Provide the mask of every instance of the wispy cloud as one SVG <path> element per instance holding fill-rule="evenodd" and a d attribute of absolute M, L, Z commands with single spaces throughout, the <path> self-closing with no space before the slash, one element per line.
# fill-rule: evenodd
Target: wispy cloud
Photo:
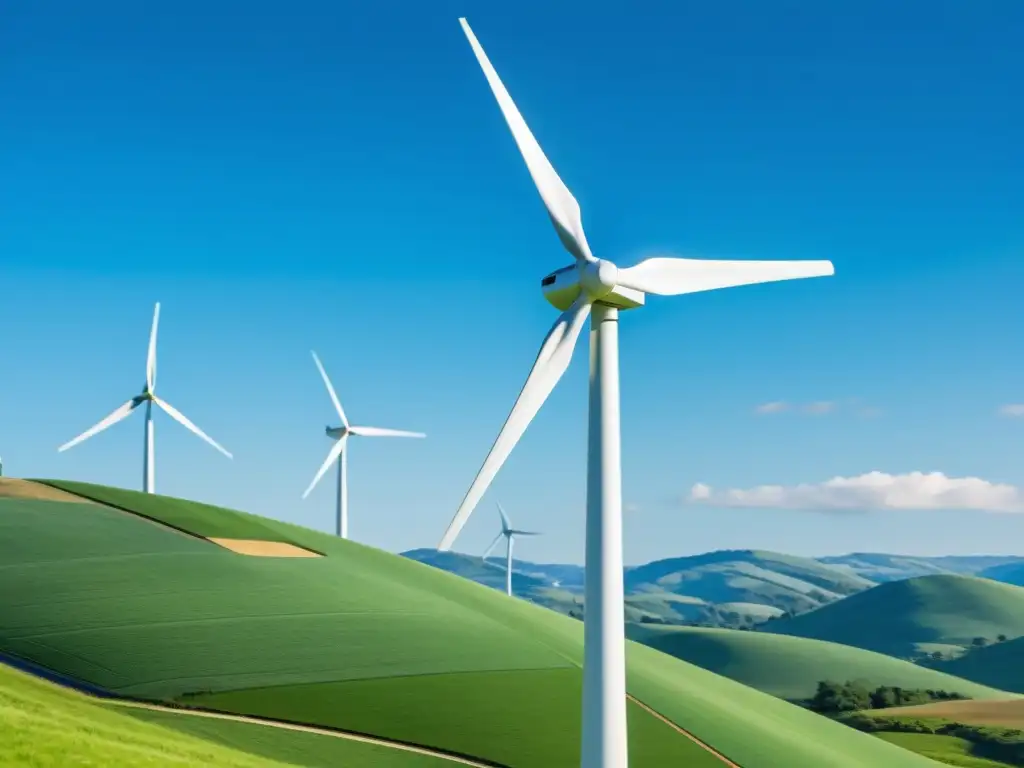
<path fill-rule="evenodd" d="M 1000 407 L 999 414 L 1005 417 L 1014 418 L 1024 418 L 1024 403 L 1019 403 L 1015 404 L 1007 404 Z"/>
<path fill-rule="evenodd" d="M 948 509 L 1002 512 L 1024 512 L 1024 490 L 1013 485 L 992 482 L 976 477 L 952 478 L 940 472 L 913 472 L 897 475 L 873 471 L 854 477 L 835 477 L 824 482 L 793 485 L 762 485 L 747 489 L 717 490 L 703 483 L 696 483 L 691 489 L 688 499 L 690 503 L 727 507 L 860 511 L 875 510 L 923 510 Z"/>
<path fill-rule="evenodd" d="M 781 401 L 773 401 L 758 405 L 755 409 L 756 413 L 761 414 L 770 414 L 779 413 L 787 410 L 791 407 L 788 403 Z"/>
<path fill-rule="evenodd" d="M 836 404 L 832 401 L 820 401 L 812 403 L 803 406 L 803 412 L 814 415 L 823 415 L 831 412 L 836 409 Z"/>
<path fill-rule="evenodd" d="M 876 407 L 864 405 L 859 398 L 852 398 L 844 403 L 833 400 L 823 400 L 806 403 L 793 403 L 781 400 L 766 402 L 756 406 L 754 410 L 757 415 L 769 415 L 792 411 L 809 415 L 820 416 L 835 412 L 842 407 L 844 411 L 848 409 L 862 416 L 868 417 L 879 415 L 881 411 Z"/>

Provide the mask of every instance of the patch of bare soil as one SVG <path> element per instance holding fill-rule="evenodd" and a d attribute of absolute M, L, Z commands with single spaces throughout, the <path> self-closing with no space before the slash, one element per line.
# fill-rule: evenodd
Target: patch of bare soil
<path fill-rule="evenodd" d="M 46 485 L 26 480 L 14 478 L 0 477 L 0 497 L 80 503 L 93 504 L 90 500 Z"/>
<path fill-rule="evenodd" d="M 322 557 L 320 554 L 288 543 L 257 540 L 222 538 L 208 538 L 209 541 L 239 554 L 261 557 Z"/>
<path fill-rule="evenodd" d="M 953 700 L 914 706 L 898 707 L 875 711 L 874 714 L 884 715 L 943 718 L 971 725 L 988 725 L 1021 728 L 1024 724 L 1024 699 L 1011 699 L 1009 700 Z"/>

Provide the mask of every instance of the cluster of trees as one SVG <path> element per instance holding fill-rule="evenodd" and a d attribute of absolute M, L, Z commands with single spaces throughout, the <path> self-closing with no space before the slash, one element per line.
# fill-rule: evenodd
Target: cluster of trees
<path fill-rule="evenodd" d="M 897 686 L 880 686 L 872 690 L 860 681 L 849 681 L 842 683 L 831 681 L 820 681 L 814 697 L 806 703 L 808 708 L 822 714 L 837 714 L 845 712 L 929 703 L 933 701 L 955 700 L 967 698 L 957 693 L 943 690 L 923 689 L 908 689 Z"/>

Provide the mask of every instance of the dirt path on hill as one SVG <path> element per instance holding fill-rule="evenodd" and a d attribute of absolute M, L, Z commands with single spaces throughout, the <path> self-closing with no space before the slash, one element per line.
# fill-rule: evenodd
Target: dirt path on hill
<path fill-rule="evenodd" d="M 631 701 L 641 708 L 696 744 L 710 753 L 729 768 L 741 768 L 738 764 L 734 762 L 705 742 L 696 737 L 695 735 L 679 726 L 644 703 L 631 695 L 627 694 L 627 699 Z"/>
<path fill-rule="evenodd" d="M 354 733 L 249 716 L 157 705 L 114 698 L 110 699 L 104 698 L 102 702 L 117 707 L 143 709 L 169 713 L 182 716 L 201 717 L 248 723 L 273 728 L 303 732 L 371 744 L 391 749 L 410 752 L 432 757 L 453 763 L 482 768 L 495 768 L 495 763 L 485 763 L 420 746 Z"/>
<path fill-rule="evenodd" d="M 0 663 L 45 682 L 62 688 L 99 704 L 117 708 L 138 709 L 169 713 L 177 716 L 227 720 L 252 724 L 265 727 L 310 733 L 334 738 L 371 744 L 390 749 L 415 753 L 457 764 L 482 768 L 495 768 L 498 764 L 491 762 L 487 763 L 434 749 L 351 732 L 285 722 L 265 718 L 162 705 L 123 698 L 109 692 L 78 681 L 17 657 L 0 654 Z"/>

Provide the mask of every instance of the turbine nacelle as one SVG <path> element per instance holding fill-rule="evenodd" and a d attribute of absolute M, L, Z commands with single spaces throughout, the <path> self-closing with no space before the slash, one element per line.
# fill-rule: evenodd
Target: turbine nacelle
<path fill-rule="evenodd" d="M 618 269 L 611 261 L 597 259 L 574 264 L 552 272 L 540 281 L 546 300 L 562 312 L 568 310 L 584 291 L 591 301 L 599 301 L 622 310 L 644 306 L 645 296 L 643 292 L 617 285 Z"/>
<path fill-rule="evenodd" d="M 326 426 L 325 429 L 325 434 L 332 439 L 339 440 L 350 432 L 347 426 L 334 427 Z"/>

